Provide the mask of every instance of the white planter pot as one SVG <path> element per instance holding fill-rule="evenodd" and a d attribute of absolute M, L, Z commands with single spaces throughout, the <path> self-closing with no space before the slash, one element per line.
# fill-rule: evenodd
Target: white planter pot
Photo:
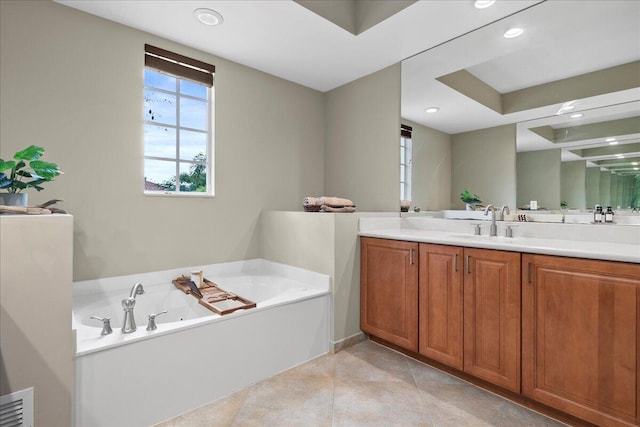
<path fill-rule="evenodd" d="M 27 206 L 28 200 L 28 193 L 0 193 L 0 205 L 11 206 Z"/>

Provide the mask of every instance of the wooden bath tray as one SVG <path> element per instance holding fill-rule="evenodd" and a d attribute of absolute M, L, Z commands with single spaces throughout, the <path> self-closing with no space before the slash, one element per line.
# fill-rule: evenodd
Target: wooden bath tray
<path fill-rule="evenodd" d="M 208 309 L 220 315 L 228 314 L 241 309 L 247 309 L 256 307 L 256 303 L 220 288 L 219 286 L 205 278 L 204 281 L 205 286 L 197 288 L 190 278 L 185 276 L 182 276 L 172 281 L 175 286 L 187 294 L 193 295 L 198 301 L 202 305 Z"/>

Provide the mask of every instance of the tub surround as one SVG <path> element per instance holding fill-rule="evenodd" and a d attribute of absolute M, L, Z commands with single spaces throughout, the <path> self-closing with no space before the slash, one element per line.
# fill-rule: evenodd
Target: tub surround
<path fill-rule="evenodd" d="M 229 289 L 241 283 L 259 282 L 267 287 L 284 283 L 292 290 L 257 302 L 257 307 L 220 316 L 205 309 L 188 320 L 165 323 L 162 317 L 158 318 L 158 329 L 149 333 L 140 321 L 137 332 L 122 335 L 116 327 L 111 335 L 101 336 L 99 321 L 95 328 L 85 325 L 87 312 L 78 319 L 79 309 L 74 312 L 74 325 L 78 331 L 78 351 L 76 360 L 75 426 L 131 426 L 150 425 L 206 404 L 283 371 L 329 352 L 329 276 L 261 259 L 220 264 L 198 266 L 160 272 L 81 282 L 74 285 L 74 304 L 85 302 L 96 295 L 107 300 L 114 294 L 126 296 L 133 282 L 142 282 L 151 291 L 157 286 L 167 285 L 168 290 L 184 298 L 186 304 L 198 305 L 194 298 L 175 288 L 170 281 L 177 276 L 195 270 L 203 270 L 205 277 Z M 146 297 L 138 295 L 140 302 Z"/>
<path fill-rule="evenodd" d="M 488 223 L 470 220 L 453 220 L 434 218 L 410 217 L 406 218 L 361 218 L 359 225 L 359 236 L 479 248 L 495 249 L 527 253 L 543 254 L 592 259 L 640 263 L 640 227 L 635 225 L 601 224 L 563 224 L 497 221 L 498 230 L 496 237 L 490 237 Z M 474 224 L 480 223 L 482 236 L 474 235 Z M 505 237 L 507 226 L 512 226 L 513 238 Z"/>
<path fill-rule="evenodd" d="M 40 216 L 28 215 L 0 215 L 0 396 L 33 387 L 34 391 L 34 424 L 40 426 L 72 426 L 72 404 L 74 392 L 74 369 L 73 365 L 74 341 L 71 325 L 71 300 L 73 237 L 73 216 L 53 214 Z"/>

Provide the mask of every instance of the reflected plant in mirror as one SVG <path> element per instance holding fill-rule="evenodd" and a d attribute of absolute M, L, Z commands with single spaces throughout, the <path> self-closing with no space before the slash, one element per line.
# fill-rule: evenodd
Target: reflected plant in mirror
<path fill-rule="evenodd" d="M 475 205 L 482 203 L 481 199 L 479 198 L 481 197 L 474 193 L 472 197 L 471 193 L 466 189 L 464 189 L 462 193 L 460 195 L 460 199 L 466 204 L 467 208 L 467 210 L 473 210 L 475 209 Z"/>

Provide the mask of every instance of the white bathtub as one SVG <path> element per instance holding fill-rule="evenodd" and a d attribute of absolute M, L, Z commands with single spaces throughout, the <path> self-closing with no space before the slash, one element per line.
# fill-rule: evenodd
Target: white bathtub
<path fill-rule="evenodd" d="M 77 338 L 76 358 L 75 425 L 79 427 L 100 426 L 148 426 L 200 406 L 325 353 L 329 350 L 330 305 L 330 281 L 328 276 L 264 260 L 259 259 L 74 283 L 74 301 L 73 324 Z M 170 283 L 173 278 L 202 268 L 206 277 L 225 289 L 257 303 L 257 307 L 220 316 L 199 305 L 194 297 L 178 290 Z M 120 330 L 123 314 L 121 300 L 127 296 L 134 282 L 143 282 L 145 293 L 136 297 L 135 316 L 138 330 L 130 334 L 122 334 Z M 101 337 L 102 323 L 89 318 L 93 316 L 110 317 L 114 333 Z M 148 314 L 169 310 L 156 318 L 158 330 L 146 331 Z"/>

